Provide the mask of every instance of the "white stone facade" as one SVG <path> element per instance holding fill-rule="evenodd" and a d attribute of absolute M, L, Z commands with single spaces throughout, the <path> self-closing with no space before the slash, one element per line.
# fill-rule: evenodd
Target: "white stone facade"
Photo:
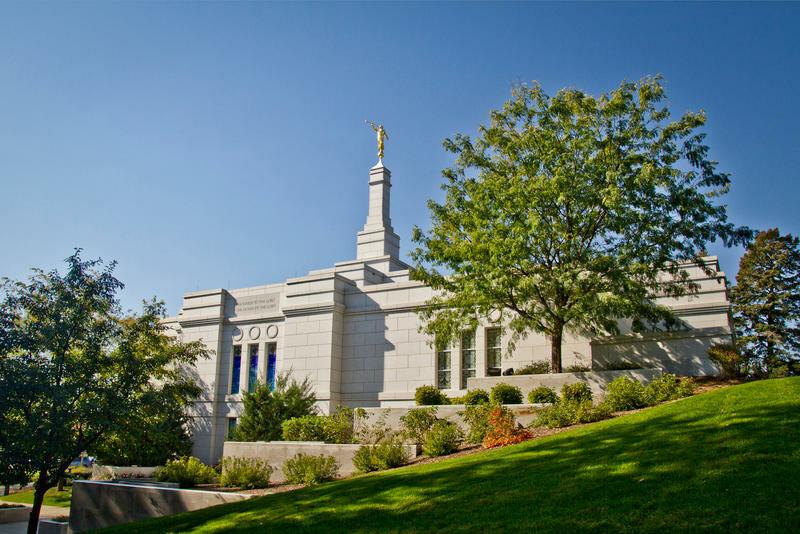
<path fill-rule="evenodd" d="M 390 204 L 391 173 L 381 163 L 370 170 L 368 216 L 363 230 L 357 234 L 357 258 L 280 283 L 234 290 L 216 289 L 186 293 L 180 313 L 166 321 L 184 341 L 202 340 L 214 354 L 196 366 L 197 379 L 205 390 L 194 411 L 194 454 L 208 463 L 220 459 L 229 426 L 243 411 L 242 396 L 253 380 L 266 381 L 269 370 L 278 373 L 290 370 L 295 378 L 310 377 L 323 412 L 337 405 L 372 407 L 410 405 L 417 387 L 437 384 L 437 355 L 428 338 L 420 332 L 416 310 L 432 296 L 431 288 L 409 279 L 409 267 L 399 259 L 399 238 L 391 227 Z M 710 344 L 732 339 L 726 280 L 714 257 L 706 260 L 714 275 L 708 276 L 696 265 L 685 266 L 701 289 L 695 295 L 667 302 L 685 323 L 684 331 L 641 336 L 631 334 L 628 321 L 621 321 L 621 336 L 595 339 L 565 335 L 563 347 L 563 366 L 577 364 L 600 367 L 611 361 L 622 359 L 680 374 L 699 375 L 716 373 L 705 352 Z M 512 355 L 504 355 L 501 364 L 503 370 L 550 358 L 549 342 L 544 336 L 533 334 L 518 344 Z M 487 334 L 493 326 L 489 321 L 474 333 L 475 377 L 488 376 Z M 466 390 L 466 378 L 462 378 L 462 353 L 457 344 L 450 353 L 450 395 L 461 395 Z M 250 372 L 250 353 L 257 354 L 257 363 Z M 270 369 L 268 353 L 274 354 L 274 366 Z"/>

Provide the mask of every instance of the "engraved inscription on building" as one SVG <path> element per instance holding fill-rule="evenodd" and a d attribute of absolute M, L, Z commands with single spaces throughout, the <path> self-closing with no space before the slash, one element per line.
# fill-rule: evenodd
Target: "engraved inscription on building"
<path fill-rule="evenodd" d="M 271 293 L 262 295 L 242 297 L 235 298 L 234 315 L 243 315 L 267 312 L 275 311 L 278 309 L 280 293 Z"/>

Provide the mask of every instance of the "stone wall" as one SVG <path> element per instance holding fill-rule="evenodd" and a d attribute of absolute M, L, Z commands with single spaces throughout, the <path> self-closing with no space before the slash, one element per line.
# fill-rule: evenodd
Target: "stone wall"
<path fill-rule="evenodd" d="M 246 499 L 252 496 L 243 494 L 170 488 L 98 481 L 74 481 L 72 491 L 69 526 L 72 532 L 83 532 L 154 517 L 160 517 Z"/>
<path fill-rule="evenodd" d="M 267 461 L 274 469 L 271 481 L 276 482 L 285 480 L 282 469 L 284 462 L 299 453 L 318 456 L 322 454 L 334 457 L 339 464 L 339 476 L 349 476 L 357 471 L 353 463 L 353 457 L 361 445 L 357 444 L 327 444 L 320 442 L 298 442 L 284 441 L 262 442 L 237 442 L 227 441 L 224 446 L 223 457 L 232 457 L 257 458 Z M 406 451 L 411 459 L 419 455 L 415 445 L 406 445 Z"/>

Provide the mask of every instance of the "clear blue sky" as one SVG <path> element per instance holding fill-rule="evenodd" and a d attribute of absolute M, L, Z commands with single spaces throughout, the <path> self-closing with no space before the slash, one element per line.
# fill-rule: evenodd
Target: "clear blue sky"
<path fill-rule="evenodd" d="M 440 170 L 451 162 L 440 141 L 457 132 L 471 133 L 507 98 L 513 82 L 539 80 L 549 92 L 571 85 L 596 94 L 648 74 L 664 74 L 672 112 L 702 109 L 708 112 L 708 141 L 722 169 L 732 174 L 733 188 L 727 199 L 735 223 L 800 233 L 800 4 L 447 4 L 97 3 L 5 3 L 0 4 L 0 276 L 26 277 L 31 267 L 58 268 L 74 247 L 84 247 L 86 256 L 118 260 L 125 308 L 138 308 L 140 299 L 157 295 L 176 313 L 184 291 L 216 287 L 234 288 L 276 282 L 355 257 L 355 235 L 366 218 L 368 168 L 375 163 L 374 136 L 362 122 L 366 117 L 384 123 L 390 135 L 384 162 L 393 170 L 392 217 L 405 256 L 412 225 L 428 225 L 426 199 L 439 196 Z M 712 247 L 727 273 L 734 274 L 741 251 Z"/>

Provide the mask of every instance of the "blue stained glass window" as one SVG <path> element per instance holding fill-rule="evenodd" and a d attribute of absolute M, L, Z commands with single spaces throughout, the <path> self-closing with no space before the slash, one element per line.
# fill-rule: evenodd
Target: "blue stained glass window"
<path fill-rule="evenodd" d="M 232 367 L 232 371 L 230 393 L 233 394 L 238 394 L 240 389 L 241 360 L 241 345 L 237 345 L 233 347 Z"/>
<path fill-rule="evenodd" d="M 237 418 L 233 417 L 232 418 L 228 418 L 227 439 L 230 439 L 237 425 Z"/>
<path fill-rule="evenodd" d="M 254 392 L 257 384 L 257 377 L 259 353 L 257 344 L 249 346 L 249 356 L 248 379 L 248 392 L 250 393 Z"/>
<path fill-rule="evenodd" d="M 268 343 L 267 346 L 268 365 L 267 368 L 267 384 L 269 385 L 270 391 L 274 391 L 275 387 L 276 375 L 276 343 Z"/>

